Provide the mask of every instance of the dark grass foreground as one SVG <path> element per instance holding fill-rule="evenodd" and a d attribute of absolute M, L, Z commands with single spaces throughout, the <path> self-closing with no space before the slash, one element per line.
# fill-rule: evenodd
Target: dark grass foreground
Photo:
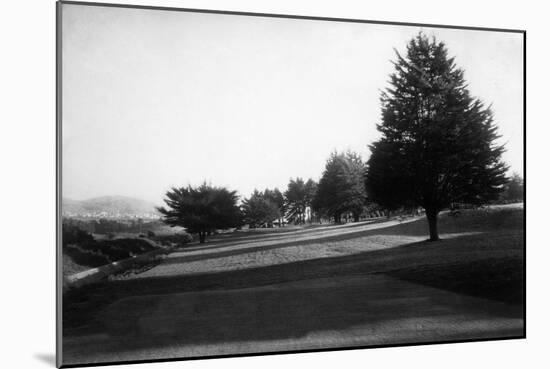
<path fill-rule="evenodd" d="M 524 294 L 523 225 L 523 212 L 518 209 L 488 209 L 463 211 L 458 219 L 448 216 L 441 217 L 443 228 L 448 232 L 458 232 L 464 229 L 471 231 L 486 231 L 480 235 L 445 240 L 434 244 L 438 247 L 455 250 L 457 256 L 464 252 L 471 252 L 475 259 L 470 261 L 468 257 L 459 258 L 440 264 L 408 267 L 388 272 L 388 274 L 408 281 L 427 285 L 473 296 L 496 300 L 519 305 L 523 303 Z M 409 224 L 403 225 L 402 230 L 404 234 L 417 234 L 423 222 L 416 224 Z"/>
<path fill-rule="evenodd" d="M 523 284 L 523 262 L 519 258 L 511 257 L 501 257 L 499 258 L 492 258 L 465 263 L 428 266 L 422 266 L 414 268 L 407 268 L 389 272 L 386 274 L 411 282 L 418 283 L 459 293 L 519 305 L 523 303 L 524 291 Z"/>

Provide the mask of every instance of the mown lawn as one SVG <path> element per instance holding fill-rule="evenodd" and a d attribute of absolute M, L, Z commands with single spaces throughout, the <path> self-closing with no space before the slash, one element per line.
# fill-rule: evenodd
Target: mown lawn
<path fill-rule="evenodd" d="M 489 258 L 466 263 L 448 264 L 443 264 L 400 269 L 386 273 L 392 276 L 411 282 L 418 283 L 448 290 L 455 292 L 483 298 L 492 299 L 508 303 L 519 304 L 523 303 L 523 263 L 520 258 L 512 257 L 501 257 L 497 258 Z"/>
<path fill-rule="evenodd" d="M 523 209 L 515 208 L 475 210 L 464 211 L 457 217 L 442 215 L 440 223 L 442 233 L 453 233 L 459 235 L 436 242 L 422 242 L 409 247 L 416 250 L 409 260 L 385 273 L 415 283 L 419 283 L 464 294 L 516 304 L 523 304 L 524 290 L 524 242 Z M 405 225 L 398 231 L 402 234 L 417 234 L 422 231 L 425 221 Z M 424 258 L 422 262 L 414 261 L 417 256 Z M 387 229 L 388 235 L 397 231 Z"/>
<path fill-rule="evenodd" d="M 408 281 L 468 295 L 510 303 L 521 309 L 523 292 L 523 269 L 524 247 L 523 208 L 507 209 L 467 211 L 456 217 L 442 215 L 440 220 L 441 242 L 427 242 L 427 225 L 424 219 L 410 223 L 322 240 L 283 244 L 273 252 L 280 253 L 283 248 L 289 253 L 305 247 L 314 249 L 320 247 L 342 250 L 352 247 L 355 253 L 319 257 L 267 266 L 194 275 L 177 275 L 166 277 L 152 277 L 103 282 L 72 291 L 64 296 L 64 328 L 91 324 L 95 313 L 114 301 L 130 297 L 204 291 L 224 291 L 319 279 L 336 280 L 341 277 L 365 276 L 371 274 L 382 274 Z"/>

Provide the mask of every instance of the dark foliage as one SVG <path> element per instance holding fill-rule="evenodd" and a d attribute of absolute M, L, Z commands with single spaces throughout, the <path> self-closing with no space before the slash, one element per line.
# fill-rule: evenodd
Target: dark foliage
<path fill-rule="evenodd" d="M 308 179 L 305 184 L 305 196 L 304 200 L 305 204 L 310 210 L 310 221 L 311 221 L 314 215 L 313 208 L 313 202 L 318 189 L 318 183 L 311 179 Z"/>
<path fill-rule="evenodd" d="M 163 235 L 156 235 L 153 239 L 163 245 L 170 246 L 176 246 L 181 247 L 193 241 L 193 237 L 189 233 L 183 232 L 179 232 L 175 234 Z"/>
<path fill-rule="evenodd" d="M 364 208 L 366 199 L 366 192 L 364 182 L 364 165 L 359 155 L 352 152 L 341 154 L 334 152 L 327 161 L 325 168 L 313 201 L 313 205 L 316 210 L 332 218 L 338 223 L 341 219 L 341 215 L 346 212 L 351 212 L 357 222 Z"/>
<path fill-rule="evenodd" d="M 382 134 L 382 138 L 370 146 L 372 154 L 367 164 L 366 184 L 369 198 L 390 209 L 402 206 L 424 206 L 429 222 L 430 240 L 438 240 L 437 213 L 455 203 L 467 203 L 479 205 L 498 198 L 506 181 L 505 173 L 508 167 L 499 159 L 505 148 L 494 143 L 498 137 L 491 110 L 485 107 L 481 101 L 470 96 L 464 77 L 464 71 L 456 67 L 454 59 L 449 56 L 445 45 L 420 33 L 408 43 L 406 58 L 396 53 L 395 72 L 390 75 L 390 87 L 381 95 L 382 121 L 377 127 Z"/>
<path fill-rule="evenodd" d="M 522 177 L 518 173 L 514 173 L 506 185 L 501 198 L 503 200 L 506 202 L 512 202 L 523 201 L 524 197 L 524 182 Z"/>
<path fill-rule="evenodd" d="M 67 245 L 88 242 L 93 242 L 94 240 L 93 236 L 89 233 L 72 224 L 63 223 L 62 230 L 62 245 L 65 250 Z"/>
<path fill-rule="evenodd" d="M 261 226 L 271 227 L 275 220 L 281 217 L 279 206 L 277 205 L 275 196 L 267 190 L 264 192 L 260 192 L 255 190 L 249 198 L 244 200 L 241 207 L 243 215 L 243 222 L 249 224 L 251 228 L 255 228 Z"/>
<path fill-rule="evenodd" d="M 63 250 L 64 254 L 64 257 L 69 257 L 77 264 L 88 267 L 92 268 L 101 266 L 110 263 L 110 259 L 106 256 L 100 253 L 89 252 L 81 249 L 75 245 L 69 245 Z"/>
<path fill-rule="evenodd" d="M 307 208 L 311 206 L 311 203 L 317 187 L 317 183 L 310 178 L 306 183 L 302 178 L 298 177 L 295 179 L 290 179 L 287 189 L 284 194 L 286 209 L 286 215 L 289 220 L 297 224 L 305 224 Z"/>
<path fill-rule="evenodd" d="M 199 235 L 200 243 L 205 243 L 206 235 L 220 229 L 226 229 L 239 226 L 241 223 L 241 212 L 237 205 L 238 197 L 235 191 L 230 191 L 225 188 L 209 186 L 205 183 L 196 188 L 191 186 L 178 188 L 174 188 L 166 193 L 165 201 L 167 208 L 161 207 L 157 210 L 164 216 L 163 221 L 172 226 L 180 226 L 186 228 L 187 232 L 192 233 L 196 233 Z"/>
<path fill-rule="evenodd" d="M 284 196 L 277 187 L 272 190 L 268 189 L 264 190 L 263 196 L 270 201 L 276 204 L 277 208 L 279 212 L 279 216 L 278 220 L 280 225 L 284 225 L 283 218 L 287 210 Z"/>
<path fill-rule="evenodd" d="M 135 255 L 139 255 L 143 253 L 151 251 L 155 249 L 149 242 L 139 239 L 119 239 L 99 241 L 94 241 L 93 239 L 81 242 L 70 244 L 64 248 L 64 253 L 72 258 L 74 262 L 80 265 L 92 267 L 96 267 L 117 261 L 129 258 Z"/>

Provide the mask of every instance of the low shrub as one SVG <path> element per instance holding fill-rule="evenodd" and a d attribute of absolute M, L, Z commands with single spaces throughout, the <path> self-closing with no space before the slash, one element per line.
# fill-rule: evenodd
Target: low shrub
<path fill-rule="evenodd" d="M 69 245 L 64 248 L 64 256 L 70 257 L 74 263 L 84 266 L 92 268 L 101 266 L 109 263 L 110 259 L 106 256 L 102 254 L 90 251 L 83 250 L 77 246 L 73 245 Z"/>
<path fill-rule="evenodd" d="M 75 225 L 63 223 L 62 228 L 62 245 L 64 249 L 71 244 L 76 244 L 86 242 L 93 242 L 94 240 L 93 236 L 89 233 L 79 228 Z"/>
<path fill-rule="evenodd" d="M 174 234 L 157 236 L 153 238 L 155 240 L 163 245 L 181 247 L 193 241 L 193 237 L 189 233 L 183 232 Z"/>
<path fill-rule="evenodd" d="M 107 247 L 115 249 L 120 249 L 125 250 L 133 254 L 140 254 L 151 251 L 155 249 L 150 243 L 142 239 L 125 238 L 123 239 L 117 239 L 108 241 L 104 241 L 104 243 Z"/>
<path fill-rule="evenodd" d="M 124 238 L 126 239 L 118 239 L 98 241 L 84 243 L 79 245 L 80 248 L 93 252 L 98 252 L 108 257 L 114 261 L 131 257 L 133 255 L 137 255 L 156 249 L 150 243 L 144 240 L 140 239 Z"/>
<path fill-rule="evenodd" d="M 65 255 L 71 257 L 74 262 L 81 265 L 91 267 L 96 267 L 116 261 L 122 260 L 154 250 L 156 248 L 144 240 L 127 238 L 125 239 L 119 239 L 96 241 L 94 240 L 82 242 L 78 244 L 71 244 L 64 248 Z"/>

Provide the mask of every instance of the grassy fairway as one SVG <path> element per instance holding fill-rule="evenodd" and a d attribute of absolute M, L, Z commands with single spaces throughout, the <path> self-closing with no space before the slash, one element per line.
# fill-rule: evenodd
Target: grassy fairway
<path fill-rule="evenodd" d="M 64 297 L 64 329 L 67 356 L 71 362 L 112 360 L 114 354 L 134 360 L 155 353 L 158 358 L 280 350 L 445 340 L 520 336 L 523 328 L 523 209 L 518 207 L 468 211 L 455 218 L 444 214 L 440 217 L 441 242 L 426 242 L 427 224 L 423 219 L 408 223 L 350 233 L 325 232 L 322 238 L 297 241 L 284 237 L 266 242 L 254 235 L 254 241 L 238 243 L 247 237 L 224 235 L 223 239 L 204 246 L 208 253 L 201 253 L 200 246 L 194 251 L 176 253 L 157 266 L 133 278 L 104 282 L 67 293 Z"/>
<path fill-rule="evenodd" d="M 410 261 L 387 273 L 411 282 L 420 283 L 457 292 L 515 304 L 523 304 L 523 270 L 524 266 L 523 253 L 524 242 L 523 209 L 505 208 L 463 212 L 459 217 L 442 216 L 441 227 L 444 232 L 477 232 L 472 234 L 455 237 L 434 243 L 422 242 L 408 246 L 411 250 L 416 249 Z M 422 230 L 424 221 L 408 225 L 404 225 L 400 231 L 404 234 L 413 234 Z M 423 262 L 413 261 L 419 256 L 425 258 Z"/>

